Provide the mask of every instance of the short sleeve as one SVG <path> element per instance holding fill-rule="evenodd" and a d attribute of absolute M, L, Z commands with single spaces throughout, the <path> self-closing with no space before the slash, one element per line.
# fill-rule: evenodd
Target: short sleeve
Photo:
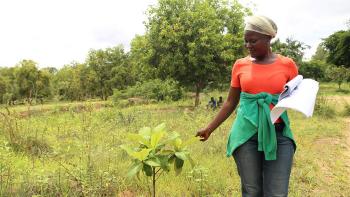
<path fill-rule="evenodd" d="M 290 58 L 289 66 L 290 70 L 289 68 L 289 79 L 288 81 L 293 79 L 294 78 L 298 75 L 298 68 L 295 62 L 291 59 Z"/>
<path fill-rule="evenodd" d="M 241 87 L 239 77 L 239 65 L 237 61 L 236 61 L 233 66 L 232 68 L 231 79 L 231 87 L 233 87 L 240 88 Z"/>

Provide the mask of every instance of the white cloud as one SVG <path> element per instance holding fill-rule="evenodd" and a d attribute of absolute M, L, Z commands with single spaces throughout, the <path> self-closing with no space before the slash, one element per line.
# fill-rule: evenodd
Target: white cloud
<path fill-rule="evenodd" d="M 315 51 L 322 38 L 326 38 L 331 34 L 339 30 L 346 28 L 346 20 L 350 20 L 350 1 L 346 0 L 320 0 L 316 1 L 312 0 L 291 0 L 287 1 L 279 0 L 258 0 L 254 2 L 257 8 L 253 9 L 253 14 L 259 14 L 267 16 L 274 20 L 279 28 L 277 36 L 283 40 L 288 37 L 292 37 L 297 40 L 303 42 L 311 47 L 311 49 L 306 51 L 305 58 L 310 58 Z M 252 1 L 245 0 L 241 0 L 242 3 L 247 5 Z"/>
<path fill-rule="evenodd" d="M 149 5 L 155 4 L 157 0 L 38 0 L 13 0 L 9 1 L 0 0 L 0 66 L 12 66 L 24 59 L 31 59 L 38 62 L 41 67 L 48 66 L 60 67 L 73 61 L 84 61 L 89 50 L 110 47 L 122 44 L 128 51 L 130 42 L 136 34 L 143 34 L 145 30 L 143 22 L 146 18 L 145 12 Z M 317 1 L 305 0 L 284 1 L 280 0 L 256 0 L 256 11 L 272 18 L 279 26 L 278 36 L 283 39 L 290 36 L 313 47 L 306 55 L 311 55 L 322 38 L 326 37 L 336 31 L 345 28 L 345 21 L 350 18 L 350 0 L 321 0 Z M 249 0 L 240 0 L 245 4 Z"/>

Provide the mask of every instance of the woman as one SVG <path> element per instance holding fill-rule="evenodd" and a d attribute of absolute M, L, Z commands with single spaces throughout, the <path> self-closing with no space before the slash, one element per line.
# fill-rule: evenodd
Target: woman
<path fill-rule="evenodd" d="M 232 127 L 227 145 L 227 156 L 233 156 L 241 179 L 242 193 L 242 197 L 260 197 L 287 196 L 293 157 L 295 150 L 295 144 L 286 112 L 273 124 L 270 120 L 270 110 L 277 102 L 278 96 L 283 90 L 283 86 L 290 80 L 297 76 L 298 72 L 296 64 L 291 59 L 275 53 L 271 52 L 270 42 L 275 36 L 277 32 L 277 27 L 271 19 L 263 16 L 253 16 L 247 20 L 244 33 L 245 45 L 249 52 L 250 56 L 237 60 L 233 66 L 231 77 L 231 85 L 229 90 L 229 94 L 219 113 L 207 127 L 198 131 L 196 135 L 201 137 L 201 141 L 206 141 L 214 130 L 224 121 L 229 117 L 239 102 L 236 119 Z"/>

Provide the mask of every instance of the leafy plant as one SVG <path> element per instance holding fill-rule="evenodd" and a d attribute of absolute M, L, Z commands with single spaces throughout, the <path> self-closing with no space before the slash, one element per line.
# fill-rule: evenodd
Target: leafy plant
<path fill-rule="evenodd" d="M 151 100 L 153 99 L 159 101 L 176 101 L 182 98 L 184 93 L 178 82 L 174 80 L 170 79 L 162 80 L 156 79 L 146 81 L 137 83 L 133 86 L 128 87 L 127 89 L 123 90 L 114 89 L 112 99 L 114 103 L 117 103 L 124 99 L 132 97 L 136 97 Z"/>
<path fill-rule="evenodd" d="M 137 134 L 133 133 L 129 133 L 127 137 L 136 146 L 132 147 L 125 145 L 119 146 L 124 150 L 134 159 L 128 174 L 129 178 L 137 175 L 138 179 L 142 171 L 147 177 L 152 177 L 152 181 L 153 197 L 156 193 L 156 182 L 163 172 L 170 172 L 170 165 L 173 165 L 176 175 L 180 174 L 185 161 L 188 160 L 194 167 L 194 163 L 190 156 L 187 146 L 197 140 L 195 137 L 191 138 L 184 142 L 180 139 L 180 135 L 175 132 L 168 134 L 165 127 L 164 123 L 152 129 L 149 127 L 142 127 Z"/>

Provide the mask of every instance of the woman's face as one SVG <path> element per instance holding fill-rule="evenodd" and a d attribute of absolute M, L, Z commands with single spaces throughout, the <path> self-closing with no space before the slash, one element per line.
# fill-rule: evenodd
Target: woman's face
<path fill-rule="evenodd" d="M 270 43 L 271 37 L 267 35 L 262 34 L 252 31 L 245 31 L 244 36 L 245 43 L 245 47 L 247 48 L 251 56 L 251 57 L 255 58 L 260 59 L 266 56 L 268 53 L 270 49 Z"/>

